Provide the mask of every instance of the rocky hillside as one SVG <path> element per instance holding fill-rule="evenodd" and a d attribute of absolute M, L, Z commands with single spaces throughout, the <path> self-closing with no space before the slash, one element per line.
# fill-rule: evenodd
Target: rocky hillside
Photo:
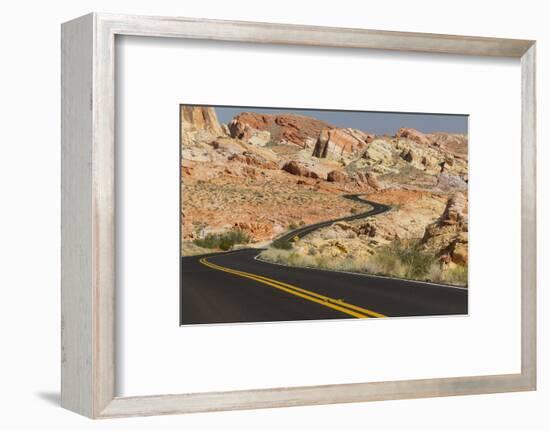
<path fill-rule="evenodd" d="M 302 148 L 302 144 L 288 142 L 289 130 L 279 130 L 282 141 L 273 142 L 267 145 L 259 139 L 265 131 L 245 126 L 246 133 L 232 138 L 230 128 L 234 130 L 235 120 L 227 128 L 219 124 L 213 108 L 182 106 L 181 164 L 182 178 L 182 253 L 194 252 L 193 241 L 209 234 L 215 234 L 234 229 L 245 230 L 253 243 L 264 243 L 292 227 L 312 223 L 334 217 L 341 217 L 361 209 L 363 205 L 341 198 L 342 185 L 329 182 L 325 179 L 338 165 L 330 161 L 319 160 L 311 156 L 311 149 Z M 288 124 L 278 118 L 273 120 L 283 124 Z M 314 124 L 315 120 L 309 118 L 307 124 Z M 256 121 L 260 117 L 249 116 Z M 328 126 L 323 123 L 319 130 Z M 194 123 L 188 119 L 198 119 Z"/>
<path fill-rule="evenodd" d="M 320 133 L 324 129 L 334 128 L 331 125 L 311 117 L 295 115 L 269 115 L 249 112 L 245 112 L 236 116 L 228 125 L 228 127 L 231 137 L 243 140 L 248 142 L 254 136 L 264 136 L 264 143 L 291 144 L 296 145 L 302 148 L 311 148 L 316 141 Z"/>
<path fill-rule="evenodd" d="M 186 254 L 204 252 L 197 245 L 197 239 L 237 229 L 246 233 L 251 244 L 267 244 L 278 235 L 300 225 L 341 217 L 366 210 L 365 205 L 342 198 L 344 194 L 354 193 L 375 201 L 391 205 L 393 210 L 382 215 L 349 223 L 337 223 L 305 237 L 292 247 L 292 253 L 346 259 L 374 256 L 381 250 L 399 241 L 412 241 L 422 252 L 431 255 L 442 268 L 466 267 L 468 238 L 467 207 L 468 172 L 468 141 L 465 135 L 438 132 L 424 133 L 407 127 L 397 130 L 394 136 L 378 136 L 367 131 L 338 127 L 310 117 L 295 115 L 268 115 L 244 111 L 226 124 L 219 124 L 214 108 L 195 106 L 181 106 L 182 224 L 182 252 Z"/>

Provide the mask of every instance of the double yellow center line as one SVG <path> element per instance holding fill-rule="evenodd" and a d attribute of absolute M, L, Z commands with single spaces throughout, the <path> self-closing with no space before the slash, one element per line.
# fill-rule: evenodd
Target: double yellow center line
<path fill-rule="evenodd" d="M 351 304 L 347 303 L 342 300 L 332 298 L 304 289 L 266 277 L 225 267 L 212 263 L 203 257 L 198 261 L 202 264 L 212 269 L 221 271 L 236 275 L 253 280 L 278 289 L 299 297 L 341 312 L 348 315 L 358 318 L 367 318 L 376 317 L 374 318 L 387 317 L 379 313 Z"/>

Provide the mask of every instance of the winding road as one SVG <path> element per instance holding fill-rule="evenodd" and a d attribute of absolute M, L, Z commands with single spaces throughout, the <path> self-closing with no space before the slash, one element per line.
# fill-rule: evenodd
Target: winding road
<path fill-rule="evenodd" d="M 233 251 L 181 258 L 180 324 L 259 322 L 356 318 L 369 318 L 442 315 L 463 315 L 468 313 L 468 289 L 447 285 L 344 272 L 292 267 L 269 263 L 257 259 L 260 249 L 247 248 Z M 389 206 L 362 199 L 357 195 L 344 195 L 345 198 L 368 204 L 372 209 L 362 213 L 301 227 L 281 236 L 279 240 L 290 240 L 296 237 L 300 238 L 316 230 L 338 221 L 350 221 L 377 215 L 390 210 Z"/>

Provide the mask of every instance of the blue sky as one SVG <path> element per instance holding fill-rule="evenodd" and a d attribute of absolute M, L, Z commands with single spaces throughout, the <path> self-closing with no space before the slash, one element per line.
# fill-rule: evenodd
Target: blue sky
<path fill-rule="evenodd" d="M 414 128 L 425 133 L 438 131 L 452 133 L 468 133 L 468 115 L 416 113 L 385 112 L 363 111 L 343 111 L 272 108 L 250 107 L 215 107 L 220 122 L 227 123 L 235 116 L 242 112 L 253 112 L 269 114 L 283 113 L 287 114 L 291 113 L 313 117 L 338 127 L 347 128 L 353 128 L 380 135 L 385 134 L 394 135 L 400 127 Z"/>

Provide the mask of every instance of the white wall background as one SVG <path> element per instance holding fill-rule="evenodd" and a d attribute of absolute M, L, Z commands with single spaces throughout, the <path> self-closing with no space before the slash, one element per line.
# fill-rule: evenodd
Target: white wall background
<path fill-rule="evenodd" d="M 350 427 L 421 430 L 516 429 L 547 430 L 549 424 L 550 378 L 548 374 L 548 337 L 550 297 L 545 288 L 550 282 L 550 271 L 543 265 L 548 258 L 550 235 L 548 227 L 548 188 L 550 161 L 544 142 L 549 133 L 546 104 L 550 99 L 550 88 L 546 81 L 550 67 L 550 31 L 544 1 L 525 0 L 508 5 L 503 2 L 463 0 L 459 2 L 389 0 L 371 3 L 348 0 L 322 3 L 293 0 L 278 0 L 269 2 L 205 0 L 185 3 L 162 0 L 98 0 L 45 2 L 22 1 L 3 6 L 0 29 L 3 58 L 0 74 L 0 119 L 0 186 L 2 207 L 0 213 L 0 326 L 1 334 L 0 373 L 2 414 L 0 420 L 4 429 L 35 428 L 43 426 L 57 430 L 112 430 L 124 428 L 178 430 L 185 429 L 330 429 Z M 59 139 L 60 23 L 91 11 L 234 19 L 426 32 L 538 39 L 539 167 L 539 388 L 538 392 L 355 404 L 149 418 L 139 418 L 93 422 L 61 409 L 59 403 Z"/>

